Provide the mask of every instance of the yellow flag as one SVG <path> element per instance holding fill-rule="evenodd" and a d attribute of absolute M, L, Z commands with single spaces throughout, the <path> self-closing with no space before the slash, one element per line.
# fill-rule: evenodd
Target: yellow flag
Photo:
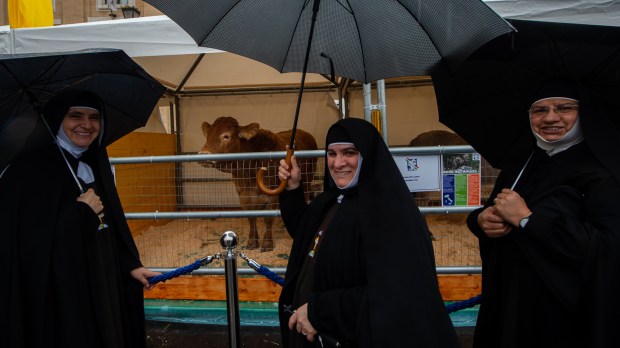
<path fill-rule="evenodd" d="M 11 28 L 23 28 L 34 27 L 53 26 L 54 22 L 52 3 L 52 0 L 8 0 L 8 4 L 9 24 Z"/>

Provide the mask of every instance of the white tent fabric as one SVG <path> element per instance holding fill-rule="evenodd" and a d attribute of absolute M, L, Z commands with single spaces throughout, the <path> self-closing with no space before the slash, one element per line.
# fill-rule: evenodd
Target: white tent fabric
<path fill-rule="evenodd" d="M 506 18 L 570 23 L 614 26 L 620 26 L 620 1 L 616 0 L 482 0 L 490 7 L 501 16 Z"/>
<path fill-rule="evenodd" d="M 116 48 L 124 50 L 130 57 L 139 57 L 220 52 L 222 51 L 197 46 L 193 39 L 175 23 L 165 16 L 153 16 L 131 19 L 123 19 L 63 25 L 50 27 L 14 29 L 14 53 L 30 53 L 79 50 L 89 48 Z"/>
<path fill-rule="evenodd" d="M 0 26 L 0 54 L 9 54 L 13 52 L 13 50 L 11 44 L 12 41 L 11 38 L 12 33 L 9 26 Z"/>

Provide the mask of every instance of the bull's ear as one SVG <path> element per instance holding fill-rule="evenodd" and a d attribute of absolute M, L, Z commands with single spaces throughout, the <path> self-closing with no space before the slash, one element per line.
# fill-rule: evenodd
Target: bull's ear
<path fill-rule="evenodd" d="M 208 123 L 209 122 L 206 122 L 206 121 L 202 123 L 202 131 L 205 136 L 207 135 L 208 128 L 212 125 Z"/>
<path fill-rule="evenodd" d="M 238 136 L 243 139 L 248 140 L 252 139 L 258 132 L 261 126 L 257 123 L 252 123 L 248 125 L 240 127 L 239 129 Z"/>

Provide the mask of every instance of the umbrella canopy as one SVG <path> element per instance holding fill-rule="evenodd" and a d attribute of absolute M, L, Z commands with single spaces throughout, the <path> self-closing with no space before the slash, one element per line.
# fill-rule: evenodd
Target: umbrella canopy
<path fill-rule="evenodd" d="M 49 142 L 51 134 L 42 121 L 40 115 L 46 103 L 60 92 L 70 89 L 78 89 L 90 91 L 98 95 L 104 104 L 105 130 L 102 145 L 107 145 L 134 130 L 145 125 L 159 99 L 164 91 L 164 87 L 147 73 L 121 50 L 113 49 L 92 49 L 80 51 L 40 54 L 28 54 L 0 55 L 0 168 L 4 168 L 13 159 L 20 154 Z"/>
<path fill-rule="evenodd" d="M 281 72 L 301 72 L 303 67 L 309 38 L 312 38 L 307 72 L 336 75 L 366 83 L 393 77 L 421 75 L 429 75 L 437 65 L 444 60 L 453 67 L 490 39 L 513 30 L 505 21 L 480 0 L 353 0 L 347 1 L 327 0 L 145 0 L 181 26 L 199 45 L 228 51 L 256 60 L 271 66 Z M 313 16 L 316 20 L 313 35 L 311 31 Z"/>
<path fill-rule="evenodd" d="M 432 74 L 436 94 L 440 121 L 460 135 L 496 168 L 502 168 L 504 160 L 530 151 L 535 143 L 529 124 L 528 111 L 534 91 L 545 81 L 552 79 L 563 79 L 575 81 L 603 106 L 607 108 L 607 114 L 618 116 L 620 106 L 620 27 L 516 20 L 510 20 L 518 33 L 491 41 L 475 53 L 455 71 Z M 620 116 L 611 121 L 620 129 Z"/>
<path fill-rule="evenodd" d="M 451 70 L 487 41 L 514 30 L 510 25 L 480 0 L 348 0 L 217 0 L 145 0 L 176 22 L 200 45 L 232 52 L 267 64 L 282 72 L 302 72 L 301 84 L 286 161 L 290 164 L 306 74 L 310 72 L 330 75 L 333 81 L 336 75 L 366 83 L 391 77 L 428 75 L 440 67 Z M 285 189 L 285 179 L 276 190 L 269 190 L 261 181 L 267 169 L 261 168 L 256 176 L 260 192 L 275 195 Z"/>

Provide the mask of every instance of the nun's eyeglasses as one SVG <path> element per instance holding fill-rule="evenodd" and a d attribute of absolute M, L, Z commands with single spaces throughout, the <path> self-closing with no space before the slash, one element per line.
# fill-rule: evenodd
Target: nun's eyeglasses
<path fill-rule="evenodd" d="M 554 107 L 540 106 L 533 107 L 528 110 L 530 117 L 534 118 L 541 117 L 545 116 L 552 110 L 559 115 L 568 115 L 579 110 L 579 104 L 562 104 Z"/>

